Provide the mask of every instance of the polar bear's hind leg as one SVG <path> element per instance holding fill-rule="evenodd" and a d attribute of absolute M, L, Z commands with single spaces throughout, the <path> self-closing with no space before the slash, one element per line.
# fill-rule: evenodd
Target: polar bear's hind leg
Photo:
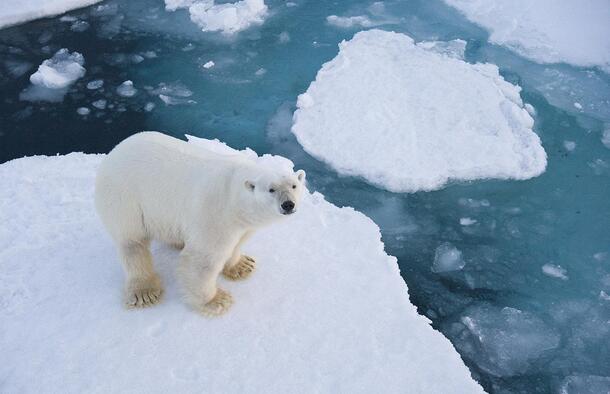
<path fill-rule="evenodd" d="M 159 275 L 154 271 L 152 257 L 149 248 L 149 241 L 141 241 L 139 242 L 128 242 L 120 246 L 123 264 L 127 275 L 124 299 L 125 305 L 129 308 L 136 308 L 152 306 L 160 301 L 163 291 Z"/>

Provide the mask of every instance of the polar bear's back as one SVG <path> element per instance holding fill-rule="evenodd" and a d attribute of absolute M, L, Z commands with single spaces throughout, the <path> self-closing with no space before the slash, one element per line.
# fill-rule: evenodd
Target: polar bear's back
<path fill-rule="evenodd" d="M 238 167 L 248 166 L 248 161 L 241 157 L 211 152 L 178 139 L 156 132 L 141 132 L 130 137 L 118 144 L 108 155 L 98 169 L 95 197 L 97 210 L 110 233 L 117 238 L 136 238 L 142 230 L 135 224 L 140 224 L 145 219 L 147 228 L 153 231 L 157 228 L 176 233 L 180 232 L 179 224 L 186 222 L 188 218 L 180 217 L 187 212 L 195 212 L 191 207 L 195 204 L 205 204 L 203 190 L 213 191 L 213 194 L 226 194 L 227 181 Z M 157 237 L 164 238 L 163 234 L 153 234 Z"/>

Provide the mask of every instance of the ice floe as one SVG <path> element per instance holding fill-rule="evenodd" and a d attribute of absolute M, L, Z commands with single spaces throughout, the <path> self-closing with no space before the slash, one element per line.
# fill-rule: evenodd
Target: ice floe
<path fill-rule="evenodd" d="M 469 64 L 457 58 L 463 47 L 462 42 L 444 46 L 415 43 L 408 35 L 377 30 L 358 32 L 351 40 L 340 44 L 339 54 L 323 66 L 305 93 L 299 96 L 291 130 L 307 152 L 327 163 L 342 174 L 362 176 L 370 182 L 390 190 L 411 192 L 441 188 L 450 180 L 463 181 L 489 178 L 512 179 L 527 179 L 541 174 L 546 168 L 546 154 L 536 133 L 532 130 L 533 122 L 520 97 L 520 88 L 507 82 L 499 75 L 497 66 L 490 64 Z"/>
<path fill-rule="evenodd" d="M 191 20 L 199 26 L 203 31 L 210 32 L 220 32 L 226 35 L 231 35 L 255 25 L 259 25 L 263 23 L 268 12 L 268 8 L 263 0 L 242 0 L 237 2 L 216 4 L 214 0 L 166 0 L 166 9 L 172 11 L 181 8 L 188 8 L 190 14 Z"/>
<path fill-rule="evenodd" d="M 212 321 L 189 310 L 180 300 L 174 273 L 178 252 L 162 245 L 154 245 L 153 254 L 167 290 L 162 304 L 146 310 L 129 311 L 120 306 L 123 274 L 112 244 L 95 215 L 93 193 L 95 171 L 104 155 L 71 154 L 64 156 L 22 158 L 0 165 L 0 299 L 0 310 L 3 392 L 56 392 L 69 391 L 130 392 L 189 392 L 202 387 L 207 391 L 228 393 L 285 392 L 377 392 L 381 381 L 385 393 L 415 392 L 420 393 L 483 393 L 449 341 L 429 324 L 409 301 L 407 289 L 394 258 L 385 254 L 378 227 L 367 217 L 351 208 L 337 208 L 317 193 L 306 193 L 300 211 L 288 220 L 260 231 L 244 249 L 259 260 L 256 273 L 246 282 L 224 282 L 222 286 L 233 293 L 236 302 L 228 314 Z"/>
<path fill-rule="evenodd" d="M 8 4 L 3 0 L 3 4 L 0 7 L 0 28 L 18 24 L 40 18 L 51 16 L 58 15 L 71 10 L 94 4 L 102 0 L 24 0 L 12 1 L 8 0 Z"/>
<path fill-rule="evenodd" d="M 445 0 L 446 3 L 456 8 L 470 20 L 483 27 L 490 32 L 489 40 L 493 43 L 505 46 L 519 54 L 540 63 L 554 63 L 563 62 L 578 66 L 597 66 L 610 73 L 610 3 L 606 0 L 561 1 L 551 0 L 514 0 L 510 1 L 496 0 Z"/>

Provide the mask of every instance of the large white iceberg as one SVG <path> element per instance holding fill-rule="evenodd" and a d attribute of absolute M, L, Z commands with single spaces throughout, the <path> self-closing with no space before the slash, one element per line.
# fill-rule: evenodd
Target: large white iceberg
<path fill-rule="evenodd" d="M 507 82 L 499 75 L 497 66 L 490 64 L 469 64 L 458 58 L 464 43 L 459 41 L 451 45 L 441 45 L 437 42 L 417 44 L 407 35 L 377 30 L 356 33 L 352 40 L 340 44 L 339 54 L 323 66 L 305 93 L 299 96 L 291 130 L 307 152 L 324 161 L 343 174 L 362 176 L 370 182 L 392 191 L 436 190 L 451 180 L 472 180 L 485 178 L 526 179 L 542 174 L 546 166 L 546 154 L 537 135 L 532 131 L 533 119 L 525 109 L 519 94 L 520 88 Z"/>
<path fill-rule="evenodd" d="M 190 14 L 191 20 L 199 26 L 203 31 L 220 32 L 226 35 L 231 35 L 255 25 L 262 24 L 267 14 L 268 8 L 263 0 L 244 0 L 228 3 L 216 4 L 214 0 L 165 0 L 166 5 L 166 9 L 171 11 L 182 8 L 188 8 Z"/>
<path fill-rule="evenodd" d="M 564 62 L 579 66 L 597 66 L 610 73 L 610 2 L 606 0 L 582 0 L 578 1 L 562 0 L 513 0 L 509 1 L 499 0 L 445 0 L 446 3 L 456 8 L 470 20 L 486 29 L 490 32 L 490 41 L 507 47 L 523 56 L 540 63 L 551 63 Z"/>
<path fill-rule="evenodd" d="M 0 165 L 0 347 L 2 351 L 0 378 L 4 392 L 138 392 L 159 393 L 176 392 L 271 393 L 346 392 L 483 393 L 448 340 L 430 326 L 409 302 L 407 289 L 394 258 L 385 254 L 378 227 L 366 216 L 349 208 L 339 208 L 325 201 L 321 194 L 306 194 L 300 212 L 285 222 L 260 231 L 244 249 L 258 258 L 257 272 L 246 282 L 226 282 L 221 285 L 233 292 L 236 302 L 228 314 L 218 319 L 207 319 L 193 312 L 180 301 L 174 271 L 179 253 L 159 244 L 152 249 L 166 288 L 165 300 L 155 308 L 133 311 L 123 309 L 120 298 L 123 274 L 112 244 L 95 215 L 93 193 L 95 171 L 103 156 L 73 153 L 66 156 L 22 158 Z"/>
<path fill-rule="evenodd" d="M 0 7 L 0 28 L 27 22 L 35 19 L 62 14 L 68 11 L 97 3 L 102 0 L 2 0 Z"/>

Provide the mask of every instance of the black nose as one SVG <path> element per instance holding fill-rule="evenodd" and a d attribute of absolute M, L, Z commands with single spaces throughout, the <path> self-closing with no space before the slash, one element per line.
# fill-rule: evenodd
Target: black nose
<path fill-rule="evenodd" d="M 287 200 L 281 204 L 281 208 L 283 209 L 285 213 L 291 213 L 295 206 L 294 202 L 289 200 Z"/>

